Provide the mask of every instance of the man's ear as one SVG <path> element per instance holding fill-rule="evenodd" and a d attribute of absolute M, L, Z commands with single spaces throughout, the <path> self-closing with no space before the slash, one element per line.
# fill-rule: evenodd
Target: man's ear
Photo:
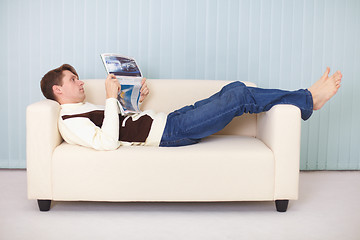
<path fill-rule="evenodd" d="M 57 85 L 53 85 L 52 89 L 55 95 L 58 95 L 62 93 L 62 91 L 61 86 Z"/>

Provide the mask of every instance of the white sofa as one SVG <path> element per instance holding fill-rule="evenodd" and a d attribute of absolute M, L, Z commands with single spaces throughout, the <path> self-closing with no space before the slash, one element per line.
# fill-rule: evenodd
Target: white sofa
<path fill-rule="evenodd" d="M 287 211 L 288 201 L 298 199 L 298 191 L 301 117 L 299 108 L 289 105 L 277 105 L 267 112 L 259 114 L 247 114 L 236 118 L 224 129 L 217 134 L 204 139 L 198 144 L 182 147 L 165 147 L 123 146 L 114 151 L 98 151 L 64 142 L 59 133 L 57 123 L 60 107 L 56 101 L 44 100 L 27 106 L 27 163 L 28 199 L 37 199 L 41 211 L 49 211 L 52 201 L 111 201 L 120 202 L 143 201 L 180 202 L 215 201 L 275 201 L 278 212 Z M 142 106 L 143 109 L 152 109 L 158 112 L 169 112 L 209 96 L 222 88 L 229 81 L 207 80 L 173 80 L 163 79 L 159 80 L 147 79 L 150 93 Z M 98 104 L 104 104 L 105 98 L 104 80 L 85 80 L 86 101 Z M 254 86 L 251 82 L 246 85 Z"/>

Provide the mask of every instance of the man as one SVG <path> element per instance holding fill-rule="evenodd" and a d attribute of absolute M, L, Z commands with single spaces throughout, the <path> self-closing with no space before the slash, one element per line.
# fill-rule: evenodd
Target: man
<path fill-rule="evenodd" d="M 247 113 L 256 113 L 267 111 L 273 106 L 279 104 L 291 104 L 297 106 L 301 111 L 302 120 L 307 120 L 314 110 L 319 110 L 331 97 L 335 95 L 340 86 L 342 75 L 339 70 L 329 77 L 329 67 L 320 79 L 308 89 L 302 89 L 295 91 L 286 91 L 275 89 L 266 89 L 247 87 L 242 82 L 234 82 L 225 86 L 219 92 L 208 98 L 197 102 L 193 105 L 184 107 L 169 114 L 157 113 L 149 110 L 129 116 L 122 116 L 119 111 L 117 96 L 122 87 L 114 75 L 109 74 L 105 80 L 106 100 L 105 106 L 98 106 L 85 102 L 84 82 L 80 81 L 76 70 L 67 63 L 45 74 L 41 81 L 41 88 L 45 97 L 61 103 L 61 109 L 59 121 L 59 130 L 65 141 L 71 144 L 77 144 L 99 150 L 115 150 L 121 145 L 130 145 L 134 144 L 166 147 L 173 146 L 182 146 L 197 143 L 203 138 L 219 131 L 223 128 L 235 117 Z M 149 92 L 145 77 L 142 82 L 140 102 L 144 100 Z"/>

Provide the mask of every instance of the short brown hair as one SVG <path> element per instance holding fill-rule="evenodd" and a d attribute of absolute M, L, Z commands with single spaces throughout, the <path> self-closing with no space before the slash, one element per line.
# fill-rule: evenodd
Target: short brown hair
<path fill-rule="evenodd" d="M 63 74 L 62 73 L 63 71 L 68 70 L 74 74 L 78 77 L 78 75 L 75 69 L 75 68 L 68 64 L 63 64 L 63 65 L 55 69 L 51 70 L 43 76 L 40 83 L 41 87 L 41 90 L 43 94 L 47 99 L 51 99 L 57 101 L 53 91 L 53 86 L 56 85 L 62 86 L 63 82 L 62 81 Z"/>

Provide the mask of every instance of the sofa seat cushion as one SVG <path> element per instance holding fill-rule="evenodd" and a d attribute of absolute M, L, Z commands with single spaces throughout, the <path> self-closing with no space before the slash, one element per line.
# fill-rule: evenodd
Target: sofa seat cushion
<path fill-rule="evenodd" d="M 272 151 L 260 140 L 252 137 L 229 135 L 221 136 L 217 135 L 208 137 L 198 144 L 182 147 L 173 147 L 167 148 L 136 146 L 123 146 L 114 151 L 99 151 L 75 145 L 70 145 L 64 142 L 55 149 L 52 160 L 53 200 L 125 201 L 233 201 L 256 200 L 273 200 L 274 192 L 274 157 Z"/>

